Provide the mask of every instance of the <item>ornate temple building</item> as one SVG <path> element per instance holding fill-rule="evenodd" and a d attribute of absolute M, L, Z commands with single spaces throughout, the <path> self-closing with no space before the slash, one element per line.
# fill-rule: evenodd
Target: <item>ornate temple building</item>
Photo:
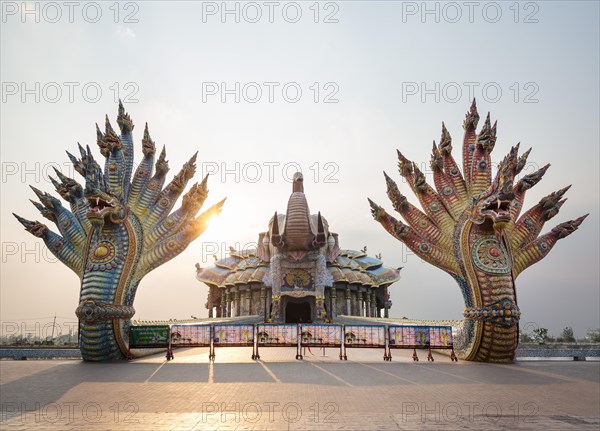
<path fill-rule="evenodd" d="M 388 287 L 400 279 L 400 268 L 396 269 L 385 267 L 380 259 L 367 256 L 366 247 L 361 251 L 339 249 L 338 234 L 330 232 L 327 220 L 319 214 L 310 214 L 303 186 L 303 174 L 295 173 L 293 183 L 293 190 L 288 202 L 286 214 L 275 214 L 269 222 L 268 230 L 259 234 L 257 249 L 239 251 L 231 250 L 228 257 L 216 261 L 213 267 L 202 268 L 197 264 L 196 278 L 209 287 L 207 306 L 210 317 L 228 317 L 258 315 L 273 323 L 320 322 L 331 321 L 338 315 L 347 315 L 373 317 L 387 317 L 390 305 Z"/>

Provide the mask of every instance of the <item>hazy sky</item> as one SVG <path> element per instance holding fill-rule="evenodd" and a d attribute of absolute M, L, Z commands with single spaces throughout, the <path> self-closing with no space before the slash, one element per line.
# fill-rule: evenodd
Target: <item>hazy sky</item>
<path fill-rule="evenodd" d="M 599 327 L 599 8 L 597 2 L 479 2 L 470 8 L 463 3 L 428 3 L 426 12 L 422 2 L 352 2 L 227 3 L 217 2 L 179 2 L 79 3 L 70 10 L 62 4 L 2 2 L 1 55 L 2 104 L 1 121 L 1 238 L 2 244 L 1 321 L 39 318 L 54 315 L 75 319 L 79 286 L 77 277 L 50 255 L 39 240 L 25 232 L 10 213 L 15 212 L 29 219 L 43 220 L 27 199 L 35 197 L 27 184 L 53 192 L 46 177 L 53 165 L 72 175 L 64 150 L 75 151 L 77 142 L 90 145 L 99 159 L 94 126 L 108 113 L 116 129 L 116 95 L 121 96 L 135 124 L 136 162 L 141 159 L 141 134 L 146 121 L 158 146 L 166 145 L 172 176 L 195 151 L 199 151 L 197 179 L 211 171 L 209 204 L 228 197 L 221 217 L 181 255 L 144 278 L 135 301 L 137 319 L 204 317 L 207 288 L 195 280 L 194 263 L 212 264 L 212 253 L 223 257 L 229 247 L 254 242 L 275 210 L 285 211 L 296 165 L 303 171 L 310 210 L 323 212 L 344 248 L 368 247 L 370 254 L 381 253 L 387 265 L 404 266 L 402 280 L 391 287 L 392 316 L 436 319 L 461 318 L 463 303 L 457 284 L 444 272 L 420 261 L 380 227 L 370 216 L 367 195 L 390 210 L 382 171 L 387 170 L 414 203 L 414 199 L 396 171 L 396 148 L 426 168 L 433 139 L 439 140 L 441 124 L 444 120 L 455 141 L 455 158 L 460 159 L 461 124 L 472 96 L 476 96 L 482 118 L 489 110 L 498 122 L 498 141 L 492 158 L 497 162 L 520 140 L 523 148 L 533 147 L 526 174 L 547 163 L 553 164 L 542 182 L 527 194 L 527 207 L 564 185 L 572 184 L 567 203 L 546 228 L 591 212 L 581 229 L 555 247 L 548 257 L 525 272 L 516 280 L 523 325 L 532 322 L 557 334 L 569 324 L 580 337 L 588 328 Z"/>

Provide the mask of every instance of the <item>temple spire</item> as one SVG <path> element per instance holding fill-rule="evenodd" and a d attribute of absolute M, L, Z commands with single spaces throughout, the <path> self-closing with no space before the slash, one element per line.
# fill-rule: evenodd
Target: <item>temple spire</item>
<path fill-rule="evenodd" d="M 297 192 L 304 193 L 303 182 L 303 176 L 301 172 L 296 172 L 293 177 L 293 192 Z"/>

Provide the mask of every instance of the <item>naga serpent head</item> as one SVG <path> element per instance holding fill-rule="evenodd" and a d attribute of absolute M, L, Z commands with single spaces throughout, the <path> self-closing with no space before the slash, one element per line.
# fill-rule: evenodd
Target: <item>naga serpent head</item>
<path fill-rule="evenodd" d="M 85 198 L 89 206 L 87 216 L 92 225 L 101 227 L 107 222 L 118 224 L 122 223 L 126 218 L 128 214 L 128 210 L 116 197 L 102 191 L 97 191 L 90 193 L 86 193 Z"/>
<path fill-rule="evenodd" d="M 386 211 L 382 207 L 378 205 L 369 198 L 368 199 L 368 200 L 371 206 L 371 213 L 373 217 L 376 221 L 381 222 L 385 220 L 387 215 Z"/>
<path fill-rule="evenodd" d="M 478 135 L 475 141 L 475 145 L 481 147 L 485 152 L 490 153 L 493 151 L 495 145 L 496 139 L 496 135 L 497 125 L 495 122 L 493 126 L 490 126 L 490 114 L 488 113 L 486 120 L 482 129 Z"/>
<path fill-rule="evenodd" d="M 149 134 L 148 128 L 148 124 L 147 123 L 145 124 L 144 135 L 142 141 L 142 149 L 143 155 L 147 157 L 150 156 L 154 155 L 156 150 L 155 143 L 151 138 Z"/>
<path fill-rule="evenodd" d="M 447 129 L 446 128 L 444 123 L 442 121 L 442 135 L 440 140 L 439 149 L 440 153 L 445 156 L 450 156 L 450 155 L 452 151 L 452 139 Z"/>
<path fill-rule="evenodd" d="M 102 170 L 96 161 L 91 156 L 91 151 L 87 148 L 88 156 L 82 156 L 86 181 L 84 192 L 84 198 L 88 204 L 89 208 L 86 214 L 88 219 L 92 225 L 98 228 L 102 228 L 106 223 L 120 224 L 125 220 L 129 213 L 127 206 L 121 200 L 119 196 L 113 192 Z"/>
<path fill-rule="evenodd" d="M 552 193 L 545 197 L 540 200 L 539 205 L 541 206 L 543 219 L 547 221 L 556 215 L 566 200 L 562 198 L 566 192 L 571 186 L 568 186 L 564 188 Z"/>
<path fill-rule="evenodd" d="M 76 181 L 68 177 L 63 174 L 55 168 L 54 169 L 60 181 L 59 182 L 50 177 L 56 190 L 62 198 L 69 202 L 75 202 L 83 197 L 83 187 Z"/>
<path fill-rule="evenodd" d="M 191 188 L 182 198 L 182 206 L 185 210 L 190 211 L 198 211 L 201 207 L 208 195 L 207 183 L 208 177 L 208 173 L 204 178 L 200 184 L 196 183 Z"/>
<path fill-rule="evenodd" d="M 477 224 L 481 224 L 487 220 L 491 220 L 496 229 L 503 228 L 507 223 L 511 221 L 511 214 L 510 209 L 515 195 L 513 185 L 517 167 L 518 159 L 518 146 L 512 147 L 509 153 L 502 162 L 498 165 L 498 172 L 495 178 L 488 188 L 477 197 L 473 199 L 473 206 L 471 212 L 471 221 Z"/>
<path fill-rule="evenodd" d="M 39 238 L 43 237 L 48 231 L 48 227 L 45 225 L 37 221 L 30 221 L 23 218 L 14 213 L 13 214 L 17 219 L 25 228 L 25 230 Z"/>
<path fill-rule="evenodd" d="M 156 175 L 165 175 L 169 172 L 169 167 L 168 160 L 166 160 L 166 150 L 164 146 L 163 147 L 160 154 L 155 166 Z"/>
<path fill-rule="evenodd" d="M 435 141 L 434 140 L 433 145 L 432 154 L 430 162 L 430 166 L 433 172 L 439 172 L 443 170 L 444 166 L 443 158 L 440 151 L 436 145 Z"/>
<path fill-rule="evenodd" d="M 399 212 L 408 208 L 408 201 L 406 197 L 400 192 L 398 187 L 396 183 L 384 172 L 384 176 L 386 180 L 387 190 L 388 196 L 392 202 L 395 210 Z"/>
<path fill-rule="evenodd" d="M 413 171 L 415 176 L 414 185 L 415 189 L 420 192 L 424 192 L 426 190 L 427 186 L 426 178 L 422 171 L 419 169 L 415 163 L 413 163 Z"/>

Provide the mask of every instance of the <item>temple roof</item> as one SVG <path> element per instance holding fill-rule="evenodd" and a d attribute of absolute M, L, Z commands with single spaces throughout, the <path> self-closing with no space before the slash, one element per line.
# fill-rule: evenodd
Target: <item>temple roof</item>
<path fill-rule="evenodd" d="M 233 249 L 228 257 L 216 260 L 213 266 L 197 269 L 196 278 L 207 285 L 222 288 L 253 283 L 262 283 L 269 269 L 269 263 L 258 258 L 255 250 L 237 251 Z M 385 267 L 380 259 L 368 256 L 363 251 L 349 250 L 340 250 L 339 254 L 333 262 L 327 262 L 327 268 L 335 282 L 354 284 L 371 287 L 388 286 L 400 279 L 400 269 Z"/>
<path fill-rule="evenodd" d="M 299 172 L 294 175 L 291 194 L 289 199 L 286 214 L 275 213 L 269 222 L 268 231 L 259 233 L 257 248 L 239 251 L 231 247 L 227 258 L 217 259 L 212 267 L 202 268 L 197 264 L 196 278 L 207 285 L 223 288 L 252 283 L 263 283 L 264 278 L 270 271 L 270 261 L 275 256 L 286 255 L 296 261 L 300 261 L 310 252 L 317 252 L 325 259 L 327 268 L 334 282 L 352 284 L 371 287 L 388 286 L 400 279 L 400 268 L 396 269 L 385 267 L 380 259 L 368 256 L 365 248 L 361 251 L 340 249 L 337 233 L 331 232 L 327 220 L 320 214 L 311 214 L 304 191 L 303 176 Z"/>

